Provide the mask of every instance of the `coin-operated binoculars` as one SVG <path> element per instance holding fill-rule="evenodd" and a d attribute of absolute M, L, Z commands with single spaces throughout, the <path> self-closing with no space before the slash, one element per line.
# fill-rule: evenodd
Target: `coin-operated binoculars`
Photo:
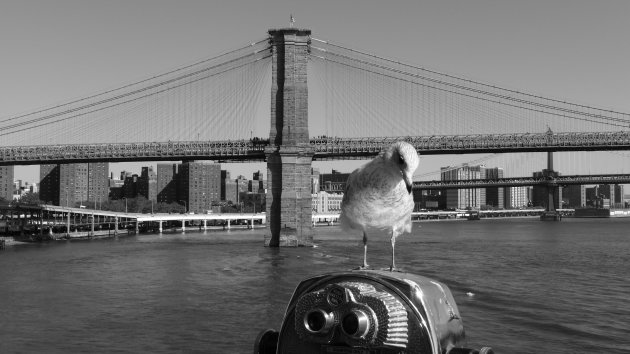
<path fill-rule="evenodd" d="M 453 297 L 447 286 L 439 282 L 422 276 L 406 273 L 371 270 L 356 270 L 321 275 L 302 281 L 297 287 L 288 305 L 280 332 L 269 330 L 261 332 L 255 343 L 255 354 L 286 353 L 362 353 L 369 354 L 374 353 L 479 354 L 493 354 L 492 349 L 484 347 L 478 351 L 461 347 L 465 339 L 463 324 Z"/>

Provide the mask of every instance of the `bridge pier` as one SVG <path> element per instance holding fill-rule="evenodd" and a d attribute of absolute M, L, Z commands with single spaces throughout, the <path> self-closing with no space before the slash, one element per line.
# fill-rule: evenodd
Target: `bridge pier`
<path fill-rule="evenodd" d="M 553 154 L 552 150 L 547 152 L 548 164 L 547 169 L 543 170 L 543 174 L 549 182 L 546 187 L 548 200 L 546 209 L 540 217 L 541 221 L 560 221 L 561 217 L 560 213 L 556 210 L 554 201 L 556 193 L 558 192 L 558 185 L 555 180 L 559 174 L 553 170 Z"/>
<path fill-rule="evenodd" d="M 266 198 L 268 220 L 267 227 L 268 232 L 265 236 L 265 245 L 272 247 L 289 246 L 303 246 L 312 244 L 312 214 L 310 178 L 313 153 L 308 134 L 308 103 L 307 66 L 311 30 L 292 28 L 269 30 L 272 47 L 271 127 L 270 132 L 270 144 L 265 151 L 267 161 L 268 191 Z"/>

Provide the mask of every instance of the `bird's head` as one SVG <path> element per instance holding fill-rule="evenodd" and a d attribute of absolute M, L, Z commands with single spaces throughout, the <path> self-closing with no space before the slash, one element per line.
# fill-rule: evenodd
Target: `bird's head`
<path fill-rule="evenodd" d="M 413 182 L 413 174 L 417 168 L 419 163 L 419 157 L 417 151 L 411 144 L 401 141 L 395 143 L 385 152 L 384 157 L 392 163 L 396 165 L 401 172 L 403 178 L 406 184 L 408 192 L 411 193 Z"/>

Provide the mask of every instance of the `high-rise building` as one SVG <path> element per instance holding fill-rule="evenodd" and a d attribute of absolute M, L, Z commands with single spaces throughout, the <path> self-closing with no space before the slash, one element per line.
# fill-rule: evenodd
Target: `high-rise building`
<path fill-rule="evenodd" d="M 312 195 L 312 211 L 319 214 L 326 213 L 339 213 L 341 210 L 341 203 L 343 198 L 343 194 L 337 193 L 328 193 L 323 191 L 319 191 L 321 192 Z"/>
<path fill-rule="evenodd" d="M 481 204 L 492 208 L 501 209 L 505 208 L 505 202 L 504 187 L 488 187 L 486 188 L 481 188 L 480 190 Z M 498 179 L 504 177 L 503 169 L 497 167 L 491 168 L 487 168 L 482 166 L 480 169 L 480 179 Z"/>
<path fill-rule="evenodd" d="M 47 204 L 60 205 L 60 199 L 59 192 L 60 188 L 59 181 L 60 176 L 59 173 L 59 165 L 55 164 L 44 164 L 40 166 L 40 200 Z"/>
<path fill-rule="evenodd" d="M 142 167 L 142 171 L 140 176 L 138 179 L 137 188 L 138 194 L 144 197 L 149 200 L 157 201 L 158 188 L 157 187 L 157 174 L 153 170 L 153 168 L 149 166 L 150 167 Z"/>
<path fill-rule="evenodd" d="M 157 186 L 156 190 L 158 203 L 172 203 L 177 201 L 177 188 L 176 183 L 177 169 L 177 165 L 173 164 L 159 163 L 157 166 Z"/>
<path fill-rule="evenodd" d="M 224 183 L 225 183 L 225 197 L 224 201 L 228 202 L 237 203 L 238 201 L 238 190 L 236 181 L 231 179 L 226 179 Z"/>
<path fill-rule="evenodd" d="M 221 200 L 221 165 L 217 163 L 199 162 L 194 161 L 192 162 L 185 162 L 179 165 L 177 177 L 177 181 L 178 201 L 184 202 L 188 212 L 202 213 L 211 210 L 212 202 Z M 245 184 L 245 192 L 247 192 L 247 184 Z"/>
<path fill-rule="evenodd" d="M 529 203 L 529 194 L 528 190 L 532 187 L 515 186 L 513 187 L 505 187 L 505 208 L 510 209 L 512 208 L 515 209 L 527 207 Z"/>
<path fill-rule="evenodd" d="M 236 200 L 235 202 L 238 203 L 243 202 L 242 193 L 247 193 L 248 191 L 249 186 L 249 182 L 244 176 L 240 175 L 236 178 L 237 191 Z"/>
<path fill-rule="evenodd" d="M 136 198 L 138 194 L 138 175 L 124 170 L 121 174 L 121 178 L 124 182 L 123 189 L 123 194 L 124 198 Z"/>
<path fill-rule="evenodd" d="M 318 168 L 311 168 L 311 194 L 315 194 L 319 193 L 320 189 L 320 172 Z"/>
<path fill-rule="evenodd" d="M 11 201 L 13 197 L 13 192 L 14 188 L 13 184 L 14 180 L 14 166 L 0 166 L 0 198 L 7 201 Z"/>
<path fill-rule="evenodd" d="M 607 185 L 598 185 L 597 188 L 599 196 L 604 200 L 604 207 L 609 208 L 623 208 L 624 204 L 623 197 L 624 192 L 623 185 L 613 184 L 609 184 Z"/>
<path fill-rule="evenodd" d="M 124 196 L 123 192 L 124 182 L 123 180 L 114 178 L 113 174 L 112 172 L 109 181 L 109 199 L 114 200 L 118 200 L 123 198 Z"/>
<path fill-rule="evenodd" d="M 413 189 L 414 207 L 414 211 L 416 211 L 442 209 L 446 208 L 445 200 L 444 196 L 444 192 L 440 190 Z"/>
<path fill-rule="evenodd" d="M 446 197 L 446 208 L 453 209 L 463 209 L 468 208 L 479 209 L 482 203 L 481 196 L 481 188 L 468 188 L 466 189 L 448 189 L 445 191 Z M 452 181 L 467 180 L 480 179 L 481 173 L 481 166 L 475 166 L 464 165 L 464 166 L 455 168 L 449 167 L 441 167 L 441 181 Z"/>
<path fill-rule="evenodd" d="M 320 180 L 319 185 L 320 191 L 324 191 L 330 193 L 343 193 L 350 173 L 341 173 L 333 169 L 330 174 L 320 174 Z"/>
<path fill-rule="evenodd" d="M 228 193 L 227 189 L 227 185 L 231 179 L 230 172 L 226 170 L 221 170 L 221 201 L 227 201 L 232 199 L 227 198 Z"/>
<path fill-rule="evenodd" d="M 98 198 L 107 199 L 109 186 L 108 175 L 108 163 L 81 163 L 77 164 L 48 164 L 40 166 L 40 200 L 56 205 L 74 207 L 83 202 L 93 202 L 98 201 Z"/>
<path fill-rule="evenodd" d="M 262 173 L 259 171 L 253 173 L 253 179 L 248 182 L 249 183 L 248 188 L 248 192 L 253 193 L 264 193 L 265 187 Z"/>
<path fill-rule="evenodd" d="M 97 202 L 103 202 L 108 200 L 109 192 L 109 163 L 105 162 L 97 162 L 95 163 L 88 163 L 88 186 L 87 201 L 92 203 Z"/>
<path fill-rule="evenodd" d="M 563 191 L 562 195 L 563 199 L 563 208 L 578 208 L 586 206 L 586 186 L 582 185 L 568 185 L 565 187 L 563 187 Z"/>

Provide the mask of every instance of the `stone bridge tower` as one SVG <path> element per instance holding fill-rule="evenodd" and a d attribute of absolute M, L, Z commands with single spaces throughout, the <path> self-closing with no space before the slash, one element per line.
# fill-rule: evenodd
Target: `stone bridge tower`
<path fill-rule="evenodd" d="M 269 30 L 272 50 L 271 122 L 270 137 L 270 145 L 265 151 L 267 162 L 268 188 L 266 199 L 267 225 L 266 245 L 273 247 L 284 246 L 302 246 L 312 244 L 312 205 L 310 176 L 313 153 L 310 145 L 308 129 L 308 105 L 307 64 L 310 47 L 310 30 L 293 28 Z"/>

